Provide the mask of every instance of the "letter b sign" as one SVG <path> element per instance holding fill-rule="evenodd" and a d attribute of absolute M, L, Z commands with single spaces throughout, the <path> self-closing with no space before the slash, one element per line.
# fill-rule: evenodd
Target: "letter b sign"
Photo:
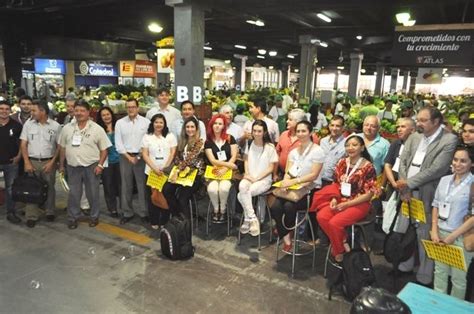
<path fill-rule="evenodd" d="M 176 100 L 179 103 L 190 99 L 189 94 L 188 88 L 185 86 L 177 86 L 176 90 L 177 96 Z M 195 104 L 199 104 L 201 102 L 202 98 L 202 88 L 199 86 L 193 86 L 193 95 L 192 100 Z"/>

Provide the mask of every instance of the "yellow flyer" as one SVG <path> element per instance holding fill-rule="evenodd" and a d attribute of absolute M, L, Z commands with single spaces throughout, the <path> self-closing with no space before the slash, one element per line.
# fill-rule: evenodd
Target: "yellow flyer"
<path fill-rule="evenodd" d="M 466 263 L 464 256 L 463 250 L 461 247 L 453 245 L 438 244 L 428 240 L 422 240 L 423 245 L 428 256 L 430 258 L 448 265 L 462 270 L 467 272 L 467 268 Z"/>
<path fill-rule="evenodd" d="M 302 185 L 300 184 L 295 184 L 287 188 L 290 190 L 298 190 L 302 188 Z M 282 181 L 280 181 L 275 183 L 271 186 L 278 188 L 282 187 L 281 186 Z"/>
<path fill-rule="evenodd" d="M 419 222 L 426 223 L 426 218 L 425 214 L 424 205 L 422 201 L 415 198 L 411 198 L 410 205 L 411 203 L 411 207 L 409 211 L 408 204 L 405 202 L 402 203 L 401 211 L 404 216 L 409 217 L 409 212 L 411 213 L 411 218 L 418 220 Z"/>
<path fill-rule="evenodd" d="M 179 184 L 183 186 L 192 186 L 196 178 L 198 170 L 197 169 L 191 170 L 186 173 L 183 171 L 179 172 L 177 166 L 174 166 L 171 171 L 170 176 L 170 177 L 176 172 L 178 172 L 177 178 L 175 182 L 177 184 Z"/>
<path fill-rule="evenodd" d="M 161 192 L 164 185 L 168 179 L 168 178 L 165 174 L 158 175 L 153 171 L 151 169 L 146 184 L 151 187 L 156 189 Z"/>
<path fill-rule="evenodd" d="M 206 168 L 204 176 L 206 179 L 217 180 L 231 180 L 232 178 L 232 169 L 228 169 L 225 173 L 225 174 L 221 176 L 217 176 L 215 173 L 215 171 L 219 168 L 217 167 L 207 165 Z"/>

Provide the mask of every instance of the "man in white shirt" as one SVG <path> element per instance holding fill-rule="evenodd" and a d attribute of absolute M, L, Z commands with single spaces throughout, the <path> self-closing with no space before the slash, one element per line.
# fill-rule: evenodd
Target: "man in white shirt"
<path fill-rule="evenodd" d="M 165 88 L 160 88 L 157 93 L 157 101 L 156 106 L 152 108 L 147 112 L 146 117 L 149 121 L 156 113 L 162 113 L 166 119 L 167 125 L 171 125 L 176 120 L 181 119 L 181 114 L 179 110 L 169 104 L 170 96 L 169 90 Z"/>
<path fill-rule="evenodd" d="M 184 122 L 187 119 L 194 116 L 198 121 L 199 123 L 200 134 L 200 138 L 204 141 L 206 140 L 206 127 L 204 123 L 200 119 L 199 121 L 195 115 L 195 107 L 194 103 L 189 100 L 186 100 L 181 103 L 181 114 L 180 118 L 173 121 L 169 126 L 170 131 L 173 133 L 177 140 L 179 140 Z"/>
<path fill-rule="evenodd" d="M 117 152 L 121 155 L 120 160 L 121 188 L 121 203 L 122 217 L 119 223 L 124 224 L 133 219 L 134 215 L 134 211 L 132 203 L 133 195 L 133 183 L 135 178 L 138 192 L 139 206 L 136 213 L 142 218 L 142 222 L 147 223 L 148 217 L 144 191 L 145 187 L 145 164 L 139 153 L 140 153 L 141 145 L 143 137 L 147 132 L 150 122 L 149 120 L 139 115 L 138 112 L 139 106 L 137 100 L 131 99 L 126 102 L 127 110 L 127 116 L 117 121 L 115 128 L 115 143 Z"/>
<path fill-rule="evenodd" d="M 263 120 L 267 125 L 268 131 L 271 139 L 273 143 L 277 143 L 279 140 L 279 135 L 280 135 L 279 131 L 278 124 L 266 115 L 267 109 L 267 105 L 265 99 L 258 99 L 253 102 L 255 103 L 250 103 L 249 107 L 249 111 L 252 115 L 253 119 L 246 122 L 243 128 L 244 130 L 244 135 L 241 139 L 241 141 L 251 139 L 251 135 L 252 125 L 255 120 Z M 244 143 L 240 143 L 242 147 Z"/>
<path fill-rule="evenodd" d="M 236 139 L 234 140 L 239 141 L 241 137 L 242 137 L 244 132 L 242 127 L 241 127 L 237 124 L 233 122 L 233 111 L 230 105 L 225 105 L 223 106 L 222 106 L 219 112 L 222 114 L 226 117 L 227 127 L 227 134 L 233 135 L 232 136 Z"/>

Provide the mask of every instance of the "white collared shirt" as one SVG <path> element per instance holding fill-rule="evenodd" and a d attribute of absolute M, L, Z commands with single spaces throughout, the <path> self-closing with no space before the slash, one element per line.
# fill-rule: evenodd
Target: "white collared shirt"
<path fill-rule="evenodd" d="M 37 120 L 31 119 L 25 122 L 21 134 L 20 139 L 26 141 L 27 143 L 28 156 L 34 158 L 50 158 L 54 156 L 62 127 L 55 121 L 49 118 L 44 124 L 39 123 Z"/>
<path fill-rule="evenodd" d="M 127 116 L 123 118 L 118 120 L 115 127 L 115 143 L 116 149 L 119 154 L 132 153 L 136 153 L 140 152 L 141 145 L 143 137 L 147 132 L 150 122 L 147 118 L 138 115 L 133 121 Z"/>
<path fill-rule="evenodd" d="M 146 117 L 147 119 L 151 120 L 152 117 L 157 114 L 160 113 L 164 115 L 168 126 L 172 125 L 176 120 L 182 119 L 180 111 L 171 105 L 169 103 L 165 109 L 161 109 L 158 103 L 156 103 L 155 107 L 152 108 L 147 112 Z"/>
<path fill-rule="evenodd" d="M 443 133 L 443 128 L 441 125 L 434 134 L 428 137 L 427 137 L 423 135 L 422 142 L 421 140 L 417 150 L 417 151 L 424 152 L 426 152 L 427 148 L 436 138 L 442 131 Z"/>

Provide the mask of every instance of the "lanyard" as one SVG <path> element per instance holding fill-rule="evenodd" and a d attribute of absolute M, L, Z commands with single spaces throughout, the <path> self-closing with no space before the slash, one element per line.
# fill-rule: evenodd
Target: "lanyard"
<path fill-rule="evenodd" d="M 404 149 L 404 144 L 401 144 L 398 155 L 399 158 L 402 154 Z"/>
<path fill-rule="evenodd" d="M 313 145 L 313 143 L 311 143 L 311 144 L 307 146 L 307 147 L 303 153 L 303 154 L 298 157 L 298 161 L 303 161 L 307 154 L 308 156 L 309 152 Z"/>
<path fill-rule="evenodd" d="M 449 182 L 446 189 L 446 193 L 445 202 L 448 203 L 449 203 L 449 199 L 454 195 L 458 194 L 463 187 L 467 184 L 471 182 L 472 176 L 473 175 L 468 174 L 464 180 L 455 188 L 449 193 L 450 187 L 451 189 L 451 185 L 452 181 L 454 184 L 454 177 L 453 175 L 453 180 Z"/>
<path fill-rule="evenodd" d="M 346 159 L 346 172 L 345 177 L 346 177 L 344 181 L 347 183 L 349 179 L 355 172 L 359 167 L 362 162 L 362 159 L 364 159 L 360 157 L 354 167 L 349 174 L 349 167 L 350 165 L 349 163 L 349 159 L 350 158 Z"/>

